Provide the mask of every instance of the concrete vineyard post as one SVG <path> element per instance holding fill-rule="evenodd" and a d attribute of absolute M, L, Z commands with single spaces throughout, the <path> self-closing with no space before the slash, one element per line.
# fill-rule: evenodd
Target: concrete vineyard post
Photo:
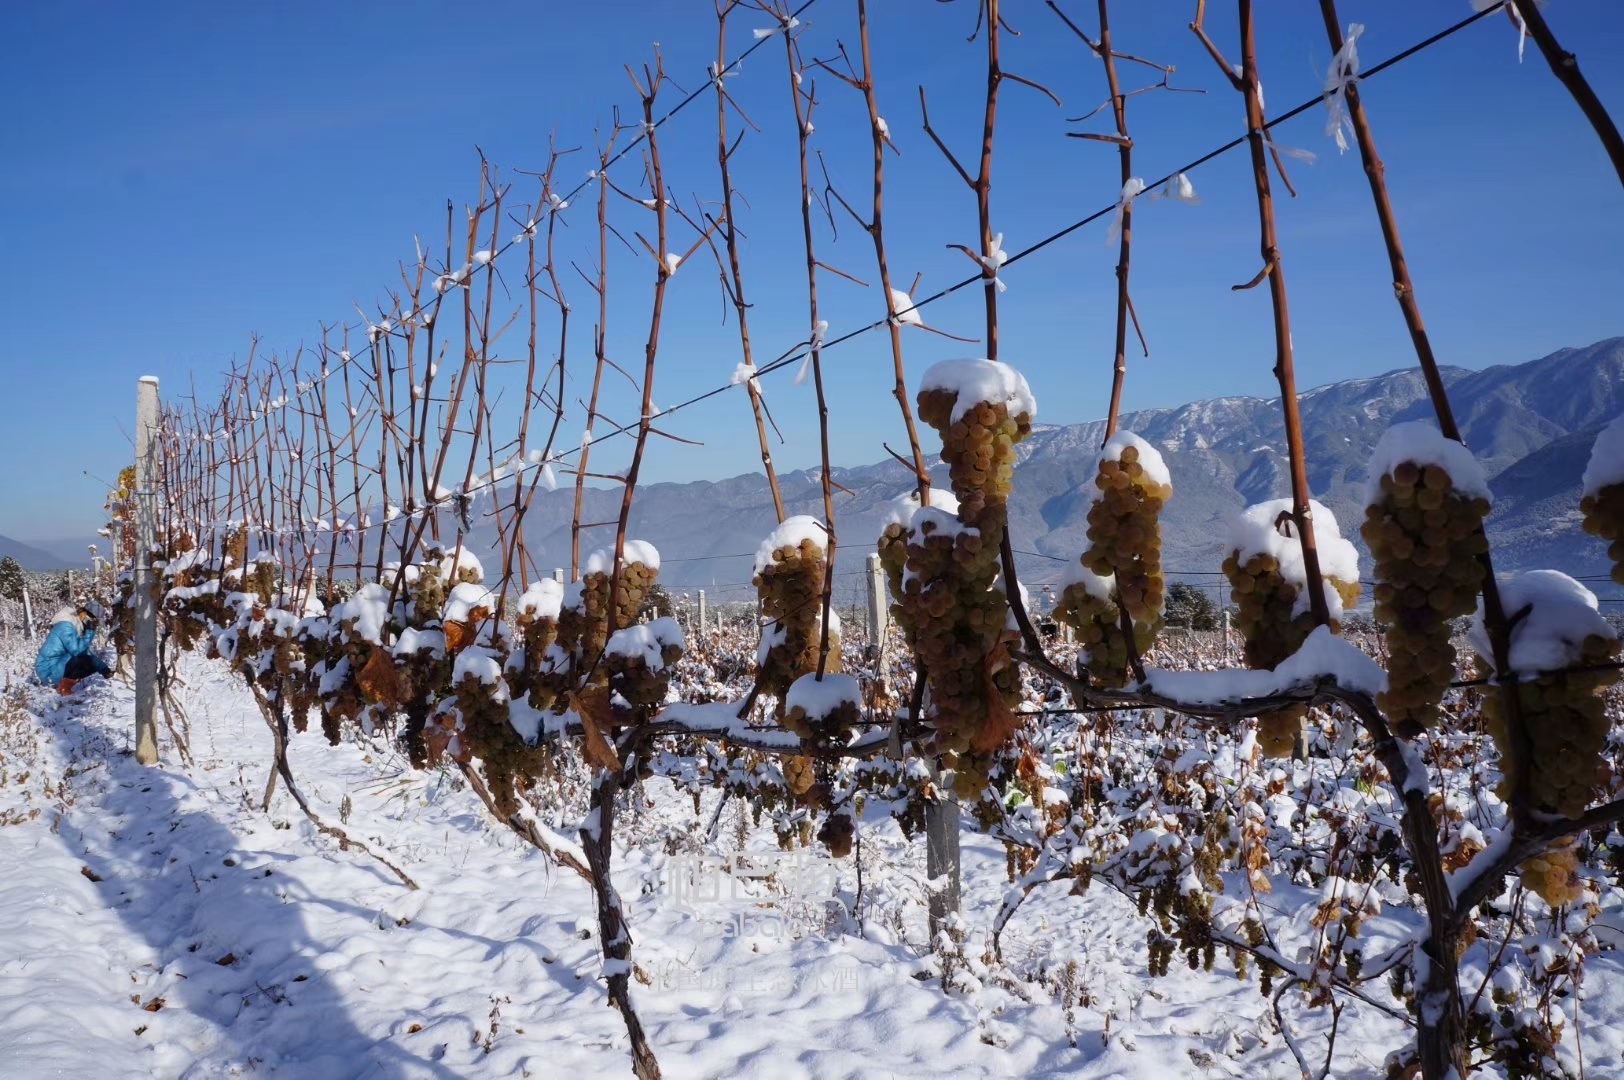
<path fill-rule="evenodd" d="M 135 605 L 135 700 L 136 758 L 141 764 L 152 765 L 158 761 L 155 715 L 158 667 L 156 614 L 152 586 L 152 557 L 156 542 L 156 470 L 158 398 L 158 379 L 152 375 L 140 379 L 138 390 L 134 497 L 137 514 L 137 538 L 134 568 L 133 594 Z"/>

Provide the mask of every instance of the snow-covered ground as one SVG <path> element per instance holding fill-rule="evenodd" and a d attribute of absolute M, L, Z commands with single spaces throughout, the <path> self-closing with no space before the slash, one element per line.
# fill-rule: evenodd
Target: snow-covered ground
<path fill-rule="evenodd" d="M 268 814 L 260 811 L 272 742 L 246 691 L 219 664 L 188 657 L 183 668 L 196 765 L 182 768 L 168 746 L 160 768 L 141 768 L 129 753 L 134 701 L 127 685 L 96 681 L 73 702 L 19 684 L 20 652 L 0 659 L 10 683 L 0 714 L 0 1069 L 6 1080 L 63 1077 L 453 1078 L 630 1076 L 625 1027 L 605 999 L 593 901 L 587 884 L 496 825 L 455 770 L 413 772 L 383 743 L 328 746 L 316 731 L 293 738 L 292 769 L 317 812 L 379 850 L 418 883 L 414 891 L 366 854 L 319 834 L 280 788 Z M 1063 883 L 1038 892 L 1004 932 L 1003 964 L 985 965 L 986 932 L 1007 884 L 1002 846 L 966 833 L 964 965 L 943 993 L 939 958 L 926 951 L 922 849 L 877 817 L 863 824 L 860 856 L 841 861 L 833 906 L 821 856 L 783 861 L 771 834 L 727 809 L 712 841 L 703 838 L 716 795 L 701 810 L 657 780 L 623 826 L 617 884 L 631 911 L 636 1005 L 667 1077 L 1294 1077 L 1301 1074 L 1255 981 L 1238 981 L 1222 956 L 1213 972 L 1189 971 L 1176 959 L 1168 977 L 1148 977 L 1143 921 L 1127 900 L 1103 887 L 1072 897 Z M 1588 966 L 1582 1033 L 1588 1076 L 1624 1076 L 1624 969 L 1606 952 Z M 1409 1038 L 1400 1022 L 1353 1001 L 1342 1014 L 1333 1076 L 1380 1076 L 1385 1054 Z M 800 887 L 767 892 L 716 870 L 741 847 Z M 1318 1068 L 1329 1011 L 1286 1008 L 1293 1033 Z M 863 926 L 825 914 L 842 908 L 858 910 Z"/>

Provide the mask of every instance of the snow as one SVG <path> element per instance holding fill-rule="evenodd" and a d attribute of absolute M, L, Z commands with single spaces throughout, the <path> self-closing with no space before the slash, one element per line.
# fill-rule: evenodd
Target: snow
<path fill-rule="evenodd" d="M 1037 405 L 1024 376 L 1010 365 L 985 359 L 943 360 L 927 369 L 921 380 L 920 392 L 940 389 L 958 394 L 951 415 L 951 421 L 956 422 L 977 403 L 1004 404 L 1012 417 L 1025 413 L 1031 421 L 1037 418 Z"/>
<path fill-rule="evenodd" d="M 445 656 L 446 644 L 444 633 L 438 630 L 426 630 L 413 627 L 408 627 L 403 630 L 392 649 L 392 655 L 399 657 L 408 657 L 425 650 L 435 659 L 441 659 Z"/>
<path fill-rule="evenodd" d="M 373 644 L 383 644 L 383 630 L 388 622 L 387 606 L 389 598 L 389 589 L 379 583 L 365 583 L 351 597 L 332 608 L 331 619 L 335 625 L 352 619 L 355 635 Z"/>
<path fill-rule="evenodd" d="M 475 582 L 484 582 L 485 573 L 481 562 L 473 553 L 464 548 L 449 553 L 440 561 L 440 577 L 444 581 L 456 580 L 472 570 Z"/>
<path fill-rule="evenodd" d="M 452 679 L 453 688 L 462 682 L 467 677 L 472 677 L 481 683 L 495 689 L 497 700 L 506 700 L 507 693 L 506 684 L 502 678 L 502 667 L 500 659 L 489 649 L 481 646 L 473 645 L 463 649 L 458 654 L 453 668 Z"/>
<path fill-rule="evenodd" d="M 550 578 L 543 578 L 531 583 L 519 599 L 517 611 L 519 615 L 528 615 L 540 619 L 557 619 L 561 610 L 565 585 Z"/>
<path fill-rule="evenodd" d="M 26 687 L 21 720 L 0 715 L 0 746 L 10 777 L 0 788 L 0 1057 L 8 1077 L 265 1077 L 271 1080 L 629 1075 L 624 1025 L 606 1003 L 592 889 L 491 819 L 455 768 L 407 771 L 383 740 L 350 735 L 336 748 L 313 732 L 291 738 L 290 767 L 316 811 L 406 870 L 421 888 L 409 889 L 363 852 L 315 832 L 279 785 L 268 814 L 258 809 L 272 739 L 248 691 L 217 664 L 182 655 L 178 690 L 192 718 L 196 766 L 180 766 L 165 735 L 163 764 L 144 768 L 128 752 L 134 705 L 130 687 L 96 680 L 73 701 Z M 1237 981 L 1221 947 L 1215 971 L 1187 970 L 1180 955 L 1165 977 L 1149 978 L 1135 901 L 1100 882 L 1078 896 L 1067 879 L 1037 888 L 1003 934 L 1004 966 L 987 961 L 987 927 L 1010 890 L 1003 843 L 967 824 L 963 834 L 964 946 L 953 991 L 942 992 L 939 959 L 925 952 L 923 841 L 904 839 L 872 798 L 862 818 L 863 928 L 841 912 L 857 903 L 855 858 L 829 862 L 815 848 L 781 853 L 770 828 L 752 828 L 749 802 L 706 792 L 702 809 L 658 776 L 640 782 L 616 832 L 615 878 L 629 922 L 633 1000 L 666 1076 L 679 1080 L 724 1076 L 1078 1077 L 1084 1080 L 1299 1075 L 1256 979 Z M 1584 1055 L 1597 1076 L 1624 1050 L 1624 969 L 1613 951 L 1585 958 L 1586 978 L 1567 1004 L 1582 1015 Z M 1310 919 L 1323 897 L 1363 902 L 1362 889 L 1276 865 L 1267 906 L 1282 955 L 1304 960 L 1322 932 Z M 1414 1039 L 1406 1024 L 1357 999 L 1342 1011 L 1331 1076 L 1381 1076 L 1383 1054 Z M 1191 847 L 1161 798 L 1139 806 L 1105 799 L 1100 843 L 1134 816 L 1150 822 L 1130 842 L 1141 855 L 1178 861 Z M 1360 927 L 1366 964 L 1409 947 L 1426 926 L 1396 884 L 1369 893 L 1382 909 Z M 664 719 L 794 751 L 801 744 L 791 733 L 750 727 L 734 701 L 669 707 Z M 1233 742 L 1184 732 L 1211 753 L 1182 753 L 1180 765 L 1253 784 Z M 581 855 L 571 836 L 585 806 L 519 817 L 557 850 Z M 1348 777 L 1333 797 L 1362 826 L 1390 821 L 1391 793 L 1359 794 Z M 1298 1001 L 1285 1014 L 1298 1041 L 1318 1061 L 1330 1018 Z M 507 710 L 515 731 L 556 734 L 558 721 L 514 701 Z M 1053 980 L 1070 964 L 1087 1001 L 1067 1009 Z M 1214 920 L 1232 931 L 1245 896 L 1214 896 Z M 1469 991 L 1478 981 L 1489 938 L 1462 959 Z M 827 871 L 821 889 L 791 892 L 788 884 L 806 871 Z M 1100 855 L 1084 845 L 1055 853 L 1072 868 Z M 1289 829 L 1317 819 L 1307 790 Z M 1184 890 L 1200 885 L 1185 866 L 1169 880 Z M 474 652 L 464 671 L 488 670 L 489 654 Z M 724 828 L 708 841 L 702 823 L 718 812 Z M 1524 987 L 1514 968 L 1494 988 Z M 1385 979 L 1365 987 L 1386 1007 Z M 12 673 L 0 642 L 0 684 Z M 1039 804 L 1063 808 L 1049 785 Z M 1136 751 L 1121 737 L 1113 761 Z M 852 738 L 871 747 L 884 731 Z"/>
<path fill-rule="evenodd" d="M 1298 651 L 1270 672 L 1237 669 L 1210 671 L 1171 671 L 1153 668 L 1146 669 L 1146 686 L 1159 694 L 1187 704 L 1213 705 L 1266 696 L 1309 685 L 1322 676 L 1331 676 L 1339 687 L 1375 695 L 1386 689 L 1387 675 L 1379 664 L 1356 646 L 1333 635 L 1328 627 L 1315 627 Z"/>
<path fill-rule="evenodd" d="M 914 306 L 914 301 L 910 295 L 896 288 L 890 288 L 890 294 L 891 304 L 896 322 L 900 324 L 923 326 L 922 317 Z"/>
<path fill-rule="evenodd" d="M 658 571 L 660 564 L 660 556 L 654 545 L 646 541 L 627 539 L 624 544 L 624 564 L 640 563 L 652 570 Z M 613 547 L 595 550 L 588 558 L 582 569 L 582 576 L 597 573 L 610 575 L 614 564 L 614 550 Z"/>
<path fill-rule="evenodd" d="M 1537 570 L 1519 574 L 1500 584 L 1501 604 L 1508 618 L 1516 618 L 1526 607 L 1529 611 L 1512 626 L 1509 663 L 1515 673 L 1532 675 L 1577 665 L 1582 659 L 1582 642 L 1589 635 L 1617 641 L 1618 634 L 1600 613 L 1596 595 L 1572 578 L 1556 570 Z M 1481 600 L 1467 637 L 1477 655 L 1493 663 L 1493 653 L 1483 620 Z"/>
<path fill-rule="evenodd" d="M 665 665 L 662 655 L 663 649 L 668 646 L 683 648 L 686 642 L 679 623 L 673 617 L 661 617 L 652 621 L 618 630 L 607 640 L 606 653 L 628 657 L 641 657 L 648 670 L 657 672 L 663 670 Z"/>
<path fill-rule="evenodd" d="M 1077 559 L 1067 563 L 1055 587 L 1062 591 L 1071 584 L 1081 584 L 1088 595 L 1100 600 L 1110 600 L 1115 589 L 1114 575 L 1103 577 L 1092 572 Z"/>
<path fill-rule="evenodd" d="M 1286 498 L 1255 504 L 1242 510 L 1231 522 L 1230 549 L 1241 564 L 1258 554 L 1273 556 L 1278 563 L 1282 577 L 1297 587 L 1296 615 L 1309 609 L 1306 568 L 1294 521 L 1284 523 L 1292 535 L 1284 536 L 1276 525 L 1282 514 L 1290 515 L 1294 501 Z M 1342 607 L 1341 596 L 1327 581 L 1332 578 L 1346 582 L 1359 582 L 1358 552 L 1352 543 L 1341 536 L 1338 522 L 1332 510 L 1311 499 L 1309 507 L 1322 578 L 1326 580 L 1324 592 L 1333 618 L 1340 618 Z"/>
<path fill-rule="evenodd" d="M 736 367 L 730 377 L 729 385 L 734 386 L 748 384 L 759 396 L 764 394 L 757 373 L 758 369 L 751 363 L 741 361 Z"/>
<path fill-rule="evenodd" d="M 912 491 L 897 496 L 884 505 L 880 522 L 880 533 L 891 524 L 911 525 L 915 512 L 921 507 L 917 491 Z M 940 486 L 932 486 L 928 491 L 929 505 L 950 514 L 957 514 L 960 505 L 953 492 Z"/>
<path fill-rule="evenodd" d="M 1432 424 L 1425 421 L 1410 421 L 1392 425 L 1377 443 L 1369 463 L 1365 502 L 1369 505 L 1381 501 L 1380 479 L 1401 463 L 1408 461 L 1423 465 L 1437 465 L 1447 472 L 1455 489 L 1470 497 L 1492 501 L 1492 495 L 1480 463 L 1463 444 L 1444 437 Z"/>
<path fill-rule="evenodd" d="M 1594 496 L 1604 487 L 1624 482 L 1624 414 L 1605 426 L 1595 440 L 1582 480 L 1582 496 Z"/>
<path fill-rule="evenodd" d="M 822 521 L 807 515 L 796 515 L 788 518 L 776 527 L 757 549 L 754 562 L 754 573 L 760 573 L 773 563 L 773 555 L 776 550 L 787 547 L 796 548 L 804 541 L 811 541 L 816 551 L 821 554 L 825 549 L 826 530 Z"/>
<path fill-rule="evenodd" d="M 488 612 L 494 612 L 498 599 L 495 593 L 481 585 L 463 582 L 455 585 L 448 593 L 441 616 L 443 622 L 465 622 L 469 620 L 476 609 L 484 609 Z"/>
<path fill-rule="evenodd" d="M 1101 452 L 1101 460 L 1120 461 L 1122 450 L 1130 446 L 1137 450 L 1139 463 L 1147 480 L 1160 486 L 1171 486 L 1171 475 L 1160 452 L 1151 444 L 1131 431 L 1121 430 L 1114 434 L 1105 444 Z"/>
<path fill-rule="evenodd" d="M 801 708 L 807 717 L 815 719 L 829 716 L 846 703 L 861 707 L 862 696 L 860 687 L 856 679 L 850 675 L 826 673 L 820 680 L 815 673 L 799 676 L 787 690 L 784 703 L 786 710 Z"/>

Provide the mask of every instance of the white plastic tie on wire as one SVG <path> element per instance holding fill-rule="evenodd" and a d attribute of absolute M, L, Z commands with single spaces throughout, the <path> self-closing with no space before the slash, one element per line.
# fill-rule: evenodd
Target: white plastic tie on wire
<path fill-rule="evenodd" d="M 1518 46 L 1518 57 L 1519 63 L 1523 63 L 1527 36 L 1527 28 L 1520 12 L 1514 4 L 1508 2 L 1503 5 L 1519 31 Z M 1481 12 L 1502 6 L 1502 0 L 1471 0 L 1471 5 L 1474 11 Z M 1537 6 L 1542 8 L 1546 6 L 1547 0 L 1536 0 Z"/>
<path fill-rule="evenodd" d="M 1114 243 L 1120 235 L 1125 212 L 1131 204 L 1145 189 L 1145 183 L 1141 178 L 1133 177 L 1124 183 L 1119 200 L 1115 208 L 1107 233 L 1106 244 Z"/>
<path fill-rule="evenodd" d="M 1351 23 L 1348 28 L 1343 44 L 1332 59 L 1325 82 L 1325 100 L 1327 111 L 1326 135 L 1333 137 L 1340 153 L 1345 153 L 1348 148 L 1346 133 L 1354 129 L 1346 107 L 1346 89 L 1357 81 L 1359 66 L 1356 40 L 1364 31 L 1363 24 Z"/>

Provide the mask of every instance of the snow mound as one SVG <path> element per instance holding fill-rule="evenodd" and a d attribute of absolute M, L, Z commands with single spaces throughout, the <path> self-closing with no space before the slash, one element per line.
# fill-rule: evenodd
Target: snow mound
<path fill-rule="evenodd" d="M 1518 574 L 1500 585 L 1501 602 L 1508 618 L 1514 618 L 1527 607 L 1528 613 L 1512 626 L 1509 662 L 1512 670 L 1520 674 L 1535 674 L 1563 669 L 1577 664 L 1582 658 L 1582 642 L 1590 634 L 1617 641 L 1617 633 L 1599 612 L 1596 595 L 1572 578 L 1556 570 L 1537 570 Z M 1476 654 L 1492 663 L 1492 650 L 1483 620 L 1481 601 L 1467 637 Z"/>
<path fill-rule="evenodd" d="M 1137 450 L 1139 464 L 1148 480 L 1160 486 L 1172 486 L 1170 473 L 1160 452 L 1151 444 L 1139 436 L 1129 431 L 1118 431 L 1105 443 L 1099 459 L 1106 461 L 1120 461 L 1123 449 L 1130 446 Z"/>
<path fill-rule="evenodd" d="M 481 585 L 464 582 L 454 586 L 447 597 L 442 614 L 442 622 L 467 622 L 475 610 L 482 608 L 493 612 L 497 604 L 497 597 L 492 591 Z"/>
<path fill-rule="evenodd" d="M 1624 414 L 1606 426 L 1597 436 L 1583 476 L 1582 496 L 1594 496 L 1601 488 L 1624 482 Z"/>
<path fill-rule="evenodd" d="M 1244 509 L 1232 519 L 1230 547 L 1241 564 L 1257 555 L 1268 555 L 1276 558 L 1282 577 L 1299 589 L 1295 614 L 1308 610 L 1307 578 L 1300 539 L 1296 534 L 1295 522 L 1289 518 L 1293 505 L 1290 497 L 1255 504 Z M 1341 536 L 1339 524 L 1333 512 L 1318 501 L 1310 500 L 1314 537 L 1323 578 L 1352 582 L 1359 581 L 1358 552 L 1352 543 Z M 1333 617 L 1339 618 L 1342 610 L 1341 596 L 1327 583 L 1324 592 Z M 1283 513 L 1289 519 L 1281 525 L 1292 534 L 1284 536 L 1276 525 Z"/>
<path fill-rule="evenodd" d="M 1268 696 L 1311 683 L 1324 676 L 1331 676 L 1339 687 L 1375 695 L 1387 689 L 1387 675 L 1378 663 L 1356 646 L 1333 635 L 1328 627 L 1315 627 L 1298 651 L 1270 672 L 1235 669 L 1211 671 L 1174 671 L 1147 669 L 1145 684 L 1153 692 L 1191 705 L 1217 705 L 1244 699 Z"/>
<path fill-rule="evenodd" d="M 640 563 L 654 571 L 658 571 L 660 564 L 660 556 L 655 546 L 646 541 L 627 539 L 624 545 L 624 564 Z M 588 558 L 582 569 L 582 576 L 598 573 L 607 575 L 611 573 L 614 565 L 614 549 L 610 547 L 594 551 Z"/>
<path fill-rule="evenodd" d="M 847 703 L 861 707 L 861 691 L 857 681 L 853 676 L 842 674 L 825 674 L 821 680 L 814 674 L 807 674 L 796 679 L 787 690 L 784 703 L 786 710 L 791 711 L 798 707 L 810 718 L 826 717 Z"/>
<path fill-rule="evenodd" d="M 1011 416 L 1026 414 L 1031 421 L 1037 418 L 1037 404 L 1024 376 L 1010 365 L 985 359 L 962 359 L 937 362 L 923 374 L 919 392 L 938 390 L 956 393 L 957 398 L 951 413 L 951 421 L 956 422 L 975 405 L 982 402 L 1005 405 Z"/>
<path fill-rule="evenodd" d="M 1460 443 L 1446 438 L 1427 421 L 1411 421 L 1392 425 L 1379 441 L 1372 452 L 1366 490 L 1366 505 L 1378 502 L 1382 499 L 1380 479 L 1402 462 L 1409 461 L 1424 465 L 1436 465 L 1447 471 L 1455 488 L 1470 497 L 1479 497 L 1492 502 L 1492 495 L 1480 464 L 1470 450 Z"/>
<path fill-rule="evenodd" d="M 521 596 L 518 603 L 518 614 L 540 619 L 557 619 L 561 610 L 564 593 L 564 585 L 550 578 L 543 578 L 532 583 Z"/>
<path fill-rule="evenodd" d="M 685 639 L 679 624 L 673 617 L 662 617 L 645 624 L 641 624 L 616 631 L 609 639 L 605 650 L 608 654 L 629 657 L 641 656 L 647 668 L 652 671 L 659 671 L 665 667 L 662 655 L 664 647 L 674 646 L 680 649 L 685 647 Z"/>
<path fill-rule="evenodd" d="M 825 538 L 827 531 L 821 521 L 808 515 L 796 515 L 788 518 L 777 527 L 757 549 L 754 564 L 754 572 L 758 574 L 773 563 L 773 555 L 776 550 L 787 547 L 798 547 L 804 540 L 810 540 L 819 554 L 825 550 Z"/>
<path fill-rule="evenodd" d="M 894 523 L 907 527 L 911 525 L 915 512 L 921 507 L 917 491 L 900 494 L 884 505 L 880 525 L 880 532 Z M 957 497 L 949 490 L 934 486 L 928 489 L 929 506 L 957 515 L 959 506 Z"/>

